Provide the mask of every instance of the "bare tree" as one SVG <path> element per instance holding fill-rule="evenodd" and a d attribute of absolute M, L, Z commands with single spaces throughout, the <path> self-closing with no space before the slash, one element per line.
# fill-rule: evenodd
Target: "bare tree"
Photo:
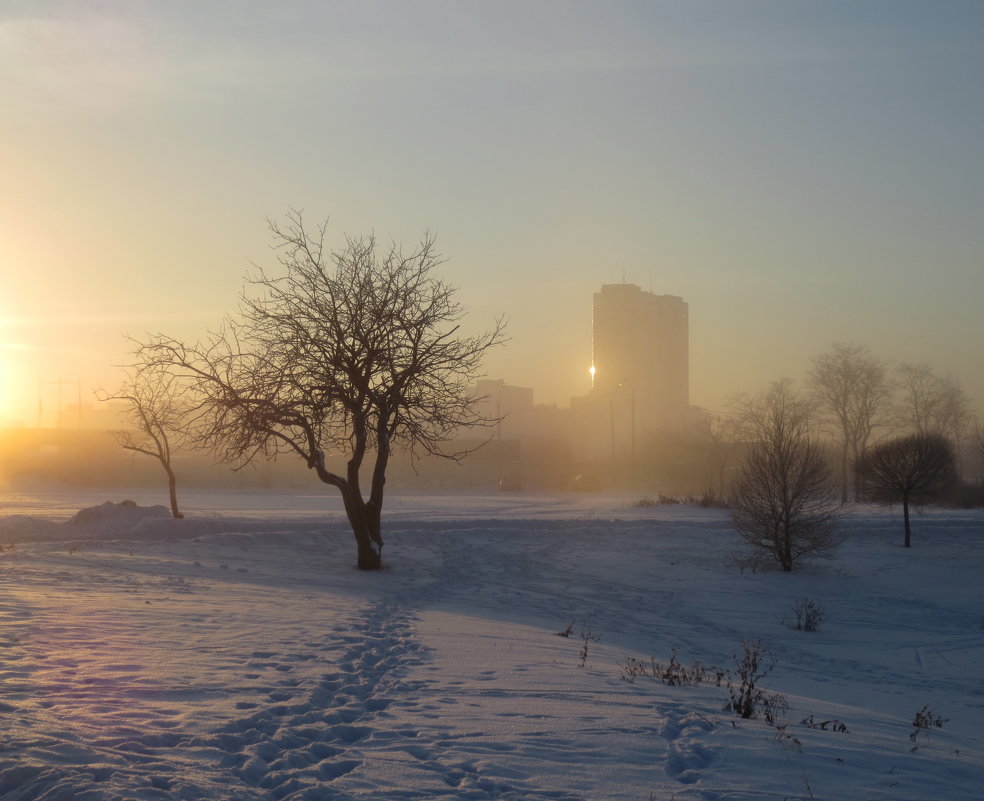
<path fill-rule="evenodd" d="M 841 490 L 841 503 L 847 503 L 850 480 L 850 465 L 857 460 L 886 412 L 892 389 L 884 362 L 869 354 L 865 346 L 848 343 L 837 343 L 830 351 L 815 358 L 808 378 L 812 394 L 820 409 L 835 428 L 840 442 Z M 855 481 L 855 498 L 858 489 Z"/>
<path fill-rule="evenodd" d="M 706 453 L 717 482 L 717 493 L 723 500 L 727 494 L 727 475 L 729 467 L 734 461 L 745 441 L 742 417 L 735 414 L 715 415 L 708 419 L 706 428 L 701 431 L 696 446 Z M 738 401 L 732 400 L 733 406 Z"/>
<path fill-rule="evenodd" d="M 949 438 L 954 447 L 955 459 L 955 469 L 961 477 L 964 473 L 963 456 L 972 425 L 973 418 L 968 398 L 956 380 L 951 377 L 940 377 L 941 400 L 938 418 L 936 422 L 936 429 Z"/>
<path fill-rule="evenodd" d="M 744 402 L 743 414 L 752 437 L 740 473 L 732 487 L 732 522 L 746 542 L 767 552 L 777 560 L 785 571 L 791 571 L 802 557 L 826 551 L 836 546 L 835 529 L 841 515 L 841 508 L 831 496 L 830 472 L 821 443 L 812 433 L 810 405 L 793 391 L 790 382 L 783 379 L 758 396 Z"/>
<path fill-rule="evenodd" d="M 963 437 L 970 419 L 970 412 L 967 398 L 957 382 L 948 376 L 939 376 L 927 364 L 902 364 L 899 369 L 902 397 L 899 413 L 902 425 L 917 434 L 937 433 L 949 437 L 957 446 Z"/>
<path fill-rule="evenodd" d="M 320 481 L 339 490 L 357 545 L 359 569 L 370 570 L 381 568 L 381 518 L 386 470 L 395 444 L 400 443 L 413 455 L 423 452 L 452 459 L 463 456 L 445 449 L 458 428 L 494 423 L 475 411 L 473 387 L 485 351 L 505 341 L 502 320 L 486 333 L 464 337 L 458 325 L 466 312 L 454 298 L 455 288 L 431 275 L 442 261 L 429 234 L 408 254 L 395 244 L 380 249 L 374 236 L 347 238 L 341 250 L 329 251 L 325 245 L 325 224 L 309 234 L 300 213 L 292 210 L 284 223 L 269 223 L 284 274 L 273 278 L 261 270 L 248 280 L 237 314 L 227 318 L 221 330 L 204 342 L 190 345 L 160 334 L 146 342 L 141 351 L 144 364 L 158 365 L 191 382 L 201 406 L 191 431 L 195 442 L 218 453 L 223 460 L 239 465 L 289 452 L 301 457 Z M 364 470 L 368 470 L 368 495 L 363 492 Z M 331 455 L 341 463 L 336 467 L 328 465 Z"/>
<path fill-rule="evenodd" d="M 902 364 L 899 369 L 902 399 L 898 412 L 901 425 L 910 431 L 919 434 L 940 434 L 950 439 L 955 449 L 957 472 L 961 473 L 961 458 L 971 421 L 969 401 L 959 384 L 951 376 L 939 376 L 926 364 Z"/>
<path fill-rule="evenodd" d="M 96 394 L 100 401 L 123 401 L 127 404 L 123 422 L 129 426 L 117 433 L 118 440 L 124 449 L 152 457 L 160 463 L 167 477 L 171 512 L 174 518 L 182 518 L 183 514 L 179 511 L 176 488 L 177 481 L 172 462 L 172 450 L 175 444 L 183 438 L 185 423 L 190 412 L 187 395 L 175 376 L 155 365 L 142 368 L 130 368 L 119 390 L 114 393 L 98 390 Z"/>
<path fill-rule="evenodd" d="M 865 451 L 855 467 L 871 500 L 887 503 L 902 502 L 904 513 L 904 547 L 911 547 L 909 504 L 932 500 L 947 491 L 957 479 L 953 444 L 947 437 L 938 433 L 915 433 L 885 441 Z"/>

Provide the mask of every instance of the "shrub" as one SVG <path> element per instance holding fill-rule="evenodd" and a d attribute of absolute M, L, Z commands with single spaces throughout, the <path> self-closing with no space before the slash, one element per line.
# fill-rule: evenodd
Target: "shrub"
<path fill-rule="evenodd" d="M 823 611 L 821 607 L 809 598 L 804 597 L 794 601 L 792 608 L 795 620 L 788 623 L 789 627 L 794 629 L 811 632 L 819 630 L 821 624 L 823 619 Z"/>
<path fill-rule="evenodd" d="M 695 503 L 702 508 L 728 508 L 729 504 L 725 498 L 716 494 L 713 489 L 707 489 L 701 495 L 697 496 Z"/>
<path fill-rule="evenodd" d="M 706 508 L 729 508 L 726 500 L 715 493 L 713 489 L 708 489 L 701 493 L 682 496 L 659 493 L 645 496 L 633 502 L 633 507 L 651 507 L 690 504 Z"/>
<path fill-rule="evenodd" d="M 782 694 L 765 692 L 759 685 L 775 666 L 775 660 L 759 640 L 753 643 L 746 641 L 742 643 L 743 653 L 740 663 L 737 654 L 734 655 L 737 671 L 736 675 L 729 671 L 727 675 L 727 686 L 729 698 L 723 709 L 733 712 L 743 719 L 755 718 L 760 708 L 767 723 L 774 725 L 776 721 L 788 708 L 788 699 Z"/>
<path fill-rule="evenodd" d="M 676 505 L 682 502 L 678 497 L 658 492 L 655 496 L 649 495 L 643 497 L 634 502 L 633 506 L 638 507 L 653 507 L 671 505 Z"/>
<path fill-rule="evenodd" d="M 588 626 L 585 621 L 581 621 L 580 630 L 578 637 L 582 643 L 579 656 L 579 667 L 583 667 L 588 657 L 590 642 L 600 642 L 600 636 L 593 633 L 592 629 Z M 565 638 L 570 638 L 574 635 L 576 619 L 572 619 L 563 630 L 556 632 L 557 635 Z"/>
<path fill-rule="evenodd" d="M 717 687 L 725 683 L 730 698 L 723 708 L 747 719 L 756 717 L 760 712 L 768 725 L 775 725 L 788 709 L 788 698 L 781 693 L 770 693 L 760 687 L 761 680 L 769 674 L 775 665 L 775 660 L 759 641 L 751 643 L 742 642 L 743 655 L 740 661 L 735 654 L 736 672 L 724 671 L 695 660 L 688 666 L 678 661 L 676 648 L 672 651 L 669 662 L 664 664 L 652 657 L 647 661 L 630 657 L 620 666 L 623 680 L 632 683 L 639 677 L 651 678 L 670 686 L 698 686 L 706 681 L 714 681 Z"/>
<path fill-rule="evenodd" d="M 579 656 L 579 667 L 583 668 L 588 657 L 589 649 L 589 642 L 600 642 L 600 636 L 594 634 L 591 628 L 583 624 L 580 633 L 580 637 L 582 644 Z"/>
<path fill-rule="evenodd" d="M 698 686 L 706 680 L 715 680 L 717 687 L 721 685 L 725 672 L 712 667 L 705 666 L 698 660 L 694 660 L 688 667 L 677 660 L 677 650 L 673 649 L 669 662 L 664 664 L 652 657 L 648 662 L 627 656 L 625 663 L 620 666 L 623 679 L 631 683 L 638 677 L 646 677 L 655 679 L 669 686 Z"/>
<path fill-rule="evenodd" d="M 984 507 L 984 485 L 961 481 L 954 484 L 940 500 L 941 505 L 952 508 L 962 508 L 967 509 Z"/>
<path fill-rule="evenodd" d="M 931 728 L 942 728 L 944 723 L 949 721 L 941 717 L 932 709 L 927 704 L 916 713 L 912 724 L 913 730 L 910 734 L 910 740 L 915 742 L 919 734 L 929 732 Z"/>
<path fill-rule="evenodd" d="M 815 720 L 812 714 L 809 717 L 802 720 L 800 724 L 812 729 L 830 730 L 839 733 L 850 733 L 845 723 L 837 719 L 818 721 Z"/>

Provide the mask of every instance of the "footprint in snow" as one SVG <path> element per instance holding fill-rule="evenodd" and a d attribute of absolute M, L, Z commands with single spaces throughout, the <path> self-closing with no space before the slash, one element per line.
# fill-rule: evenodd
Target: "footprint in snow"
<path fill-rule="evenodd" d="M 707 733 L 713 729 L 713 723 L 693 713 L 676 710 L 676 714 L 671 714 L 660 729 L 660 735 L 666 739 L 668 744 L 668 752 L 665 771 L 668 776 L 683 784 L 696 784 L 702 776 L 702 771 L 712 764 L 716 758 L 715 751 L 704 743 Z"/>

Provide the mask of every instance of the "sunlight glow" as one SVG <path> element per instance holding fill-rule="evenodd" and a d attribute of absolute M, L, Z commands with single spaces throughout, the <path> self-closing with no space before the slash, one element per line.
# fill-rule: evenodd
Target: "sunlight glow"
<path fill-rule="evenodd" d="M 19 343 L 0 341 L 0 427 L 10 424 L 14 421 L 25 402 L 25 380 L 22 362 L 26 353 L 31 350 L 30 346 Z"/>

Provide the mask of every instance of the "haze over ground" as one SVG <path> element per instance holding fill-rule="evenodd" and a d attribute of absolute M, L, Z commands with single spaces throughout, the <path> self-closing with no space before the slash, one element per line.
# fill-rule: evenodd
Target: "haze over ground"
<path fill-rule="evenodd" d="M 978 85 L 984 66 L 984 7 L 974 2 L 498 3 L 13 3 L 0 7 L 0 82 L 4 97 L 0 152 L 6 154 L 0 216 L 0 421 L 36 422 L 40 381 L 50 408 L 54 380 L 79 380 L 85 401 L 95 385 L 112 386 L 127 349 L 123 336 L 159 330 L 195 338 L 231 309 L 250 263 L 274 265 L 264 220 L 301 207 L 312 222 L 330 215 L 330 241 L 371 230 L 410 243 L 431 228 L 476 329 L 507 315 L 513 342 L 488 359 L 488 375 L 535 388 L 537 401 L 563 404 L 589 388 L 591 292 L 622 279 L 688 300 L 691 317 L 691 400 L 716 409 L 732 391 L 751 390 L 781 375 L 799 376 L 834 341 L 854 340 L 888 361 L 924 361 L 957 377 L 980 412 L 984 402 L 981 300 L 984 295 L 984 103 Z"/>

